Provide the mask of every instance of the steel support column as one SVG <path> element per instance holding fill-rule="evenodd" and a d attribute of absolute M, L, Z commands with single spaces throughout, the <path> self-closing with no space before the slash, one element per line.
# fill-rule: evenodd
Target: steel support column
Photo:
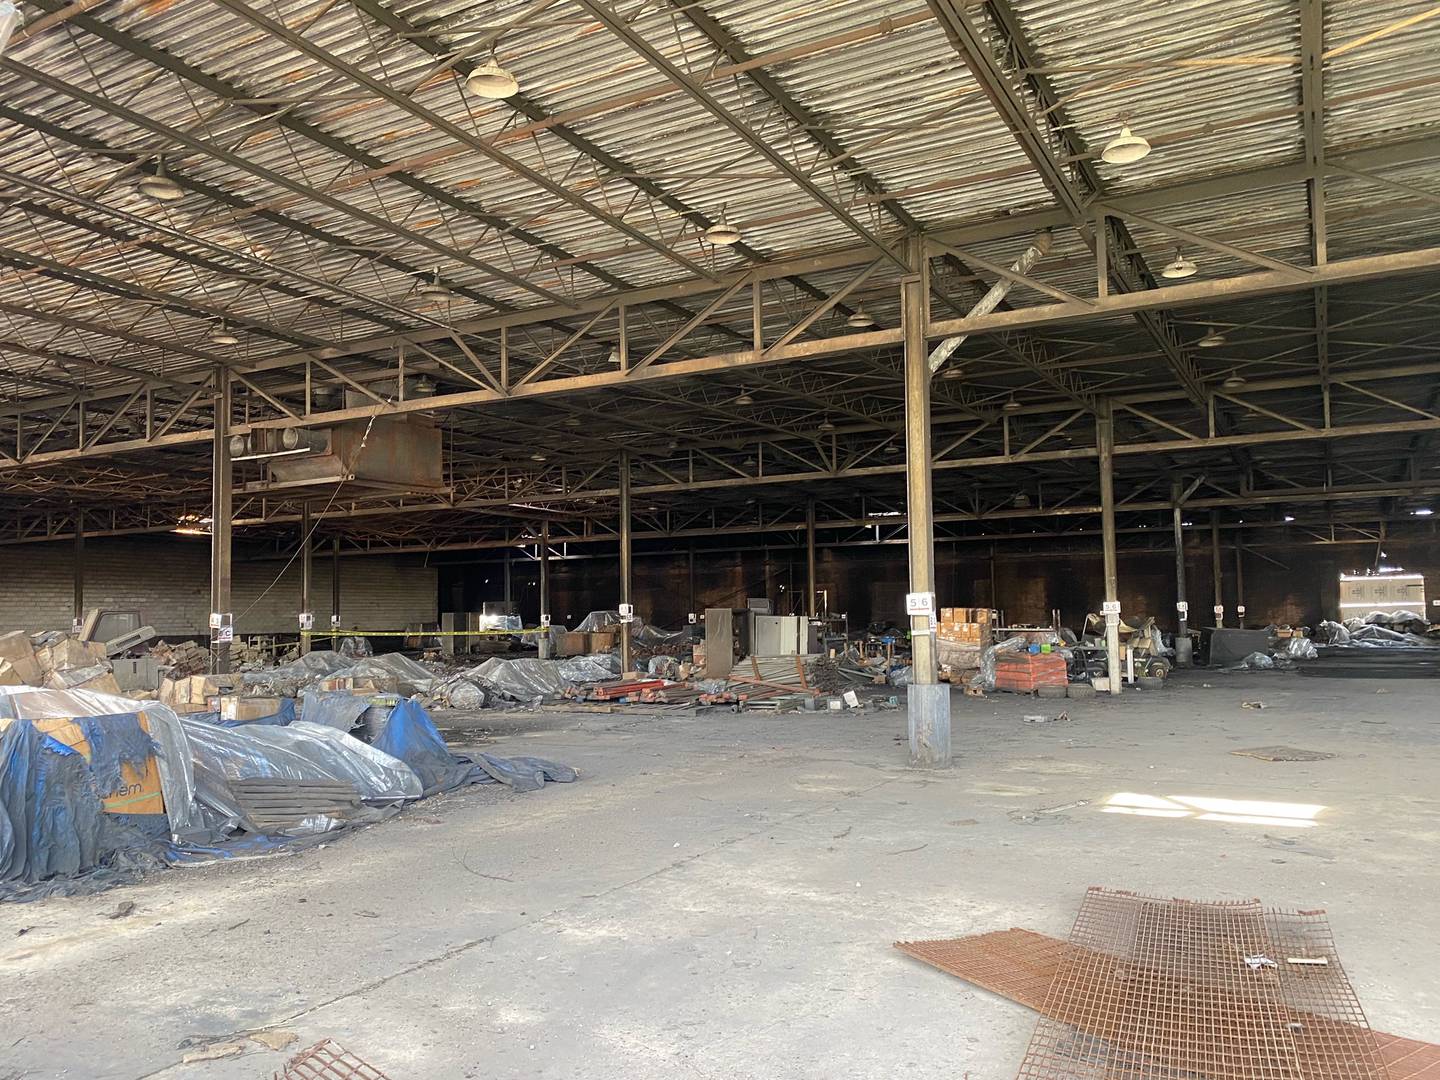
<path fill-rule="evenodd" d="M 926 340 L 928 263 L 922 237 L 913 237 L 908 245 L 911 271 L 901 282 L 901 305 L 904 340 L 904 364 L 907 526 L 910 592 L 935 594 L 934 525 L 931 492 L 931 379 Z M 907 693 L 908 726 L 911 765 L 941 769 L 951 763 L 950 701 L 948 685 L 939 683 L 936 652 L 935 617 L 911 616 L 912 680 Z"/>
<path fill-rule="evenodd" d="M 1223 579 L 1221 563 L 1220 532 L 1218 511 L 1211 510 L 1211 544 L 1215 626 L 1220 629 L 1224 624 L 1224 612 Z"/>
<path fill-rule="evenodd" d="M 340 601 L 341 597 L 340 578 L 340 537 L 332 537 L 331 554 L 331 622 L 332 628 L 338 628 L 340 624 Z M 339 641 L 332 638 L 332 647 L 338 647 Z"/>
<path fill-rule="evenodd" d="M 632 604 L 632 537 L 630 489 L 631 485 L 630 453 L 621 451 L 619 462 L 619 568 L 620 602 L 623 606 Z M 620 635 L 622 673 L 634 670 L 633 663 L 632 623 L 621 618 Z"/>
<path fill-rule="evenodd" d="M 1171 492 L 1175 566 L 1177 614 L 1178 624 L 1176 638 L 1176 661 L 1179 666 L 1188 666 L 1192 655 L 1188 637 L 1188 604 L 1186 586 L 1186 567 L 1183 532 L 1183 520 L 1184 512 L 1182 504 L 1183 484 L 1177 479 L 1172 484 Z"/>
<path fill-rule="evenodd" d="M 230 638 L 235 629 L 231 620 L 231 578 L 232 568 L 231 529 L 233 513 L 232 472 L 229 442 L 229 428 L 233 409 L 232 382 L 228 371 L 221 369 L 216 373 L 219 392 L 216 400 L 212 445 L 211 568 L 211 601 L 212 623 L 219 617 L 220 626 L 212 626 L 212 648 L 211 665 L 214 672 L 224 674 L 230 672 Z"/>
<path fill-rule="evenodd" d="M 818 591 L 817 572 L 816 527 L 815 502 L 812 498 L 807 500 L 806 513 L 806 579 L 807 597 L 804 610 L 809 618 L 814 619 L 818 616 L 817 595 Z"/>
<path fill-rule="evenodd" d="M 308 500 L 302 503 L 299 539 L 300 547 L 299 553 L 301 573 L 299 605 L 300 618 L 299 622 L 302 632 L 300 638 L 300 651 L 302 655 L 310 651 L 311 638 L 302 631 L 314 628 L 305 624 L 313 621 L 312 595 L 313 577 L 313 546 L 311 540 L 311 506 Z"/>
<path fill-rule="evenodd" d="M 543 627 L 550 612 L 550 571 L 549 562 L 550 530 L 548 521 L 543 521 L 540 529 L 538 582 L 540 623 Z M 551 641 L 549 631 L 543 629 L 538 639 L 538 654 L 541 659 L 549 658 L 551 654 Z"/>
<path fill-rule="evenodd" d="M 1118 695 L 1121 691 L 1121 659 L 1119 629 L 1117 552 L 1113 469 L 1114 445 L 1113 408 L 1108 398 L 1097 402 L 1096 427 L 1101 501 L 1103 565 L 1105 610 L 1104 615 L 1107 656 L 1107 670 L 1111 695 Z"/>
<path fill-rule="evenodd" d="M 73 609 L 72 626 L 77 635 L 85 617 L 84 598 L 85 576 L 85 541 L 83 509 L 76 507 L 75 512 L 75 528 L 73 558 Z"/>
<path fill-rule="evenodd" d="M 1243 566 L 1243 537 L 1237 532 L 1235 538 L 1235 588 L 1236 610 L 1236 626 L 1243 629 L 1245 610 Z"/>

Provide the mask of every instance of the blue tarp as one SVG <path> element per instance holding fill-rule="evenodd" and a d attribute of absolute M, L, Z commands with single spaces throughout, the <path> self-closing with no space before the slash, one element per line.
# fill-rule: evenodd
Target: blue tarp
<path fill-rule="evenodd" d="M 0 736 L 0 898 L 31 900 L 45 896 L 91 893 L 137 878 L 140 866 L 156 864 L 153 844 L 139 831 L 104 812 L 94 775 L 82 754 L 42 733 L 27 719 L 12 722 Z"/>
<path fill-rule="evenodd" d="M 426 796 L 472 783 L 501 782 L 521 792 L 537 790 L 547 781 L 573 782 L 579 775 L 567 766 L 532 757 L 501 758 L 481 753 L 474 759 L 451 753 L 426 710 L 415 700 L 404 700 L 395 707 L 382 733 L 371 745 L 405 762 L 420 778 Z"/>

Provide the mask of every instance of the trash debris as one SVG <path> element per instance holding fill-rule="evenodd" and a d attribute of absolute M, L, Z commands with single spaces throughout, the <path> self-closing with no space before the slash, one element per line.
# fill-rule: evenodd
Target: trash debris
<path fill-rule="evenodd" d="M 1063 711 L 1056 716 L 1049 716 L 1037 714 L 1033 715 L 1028 714 L 1023 716 L 1023 722 L 1031 723 L 1069 722 L 1070 718 L 1067 712 Z"/>
<path fill-rule="evenodd" d="M 284 1050 L 298 1041 L 298 1036 L 295 1032 L 286 1030 L 263 1030 L 249 1033 L 248 1037 L 253 1041 L 275 1051 Z"/>
<path fill-rule="evenodd" d="M 1241 670 L 1268 670 L 1276 668 L 1275 659 L 1263 652 L 1256 651 L 1248 654 L 1234 667 Z"/>
<path fill-rule="evenodd" d="M 1286 957 L 1286 964 L 1305 966 L 1328 966 L 1329 962 L 1328 958 L 1322 957 Z"/>
<path fill-rule="evenodd" d="M 181 1059 L 181 1064 L 188 1064 L 204 1062 L 238 1056 L 245 1051 L 242 1044 L 230 1042 L 212 1044 L 203 1048 L 185 1053 Z"/>
<path fill-rule="evenodd" d="M 1329 760 L 1336 756 L 1331 753 L 1314 751 L 1280 745 L 1231 750 L 1232 755 L 1250 757 L 1269 762 L 1299 762 Z"/>
<path fill-rule="evenodd" d="M 105 913 L 104 917 L 108 919 L 115 920 L 126 917 L 133 913 L 136 908 L 136 904 L 131 901 L 126 901 L 119 904 L 113 912 Z"/>
<path fill-rule="evenodd" d="M 1249 955 L 1244 957 L 1245 964 L 1252 970 L 1260 970 L 1266 968 L 1274 968 L 1278 966 L 1274 961 L 1263 955 Z"/>
<path fill-rule="evenodd" d="M 1256 700 L 1252 701 L 1242 701 L 1241 706 L 1242 709 L 1251 709 L 1260 710 L 1268 707 L 1263 701 Z"/>

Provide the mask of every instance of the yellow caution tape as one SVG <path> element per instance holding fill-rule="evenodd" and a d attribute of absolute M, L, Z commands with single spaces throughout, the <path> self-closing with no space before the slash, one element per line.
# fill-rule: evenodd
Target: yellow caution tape
<path fill-rule="evenodd" d="M 517 634 L 548 632 L 549 627 L 533 627 L 516 630 L 443 631 L 433 630 L 417 630 L 331 629 L 303 630 L 299 632 L 302 637 L 371 636 L 429 637 L 446 636 L 509 636 Z"/>

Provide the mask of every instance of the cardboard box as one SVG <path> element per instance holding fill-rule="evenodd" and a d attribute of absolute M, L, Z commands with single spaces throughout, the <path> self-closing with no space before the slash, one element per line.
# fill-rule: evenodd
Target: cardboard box
<path fill-rule="evenodd" d="M 562 656 L 575 656 L 584 654 L 588 650 L 589 642 L 589 634 L 571 631 L 560 635 L 558 653 Z"/>
<path fill-rule="evenodd" d="M 588 635 L 589 639 L 587 649 L 589 653 L 600 653 L 607 652 L 616 647 L 618 643 L 619 630 L 607 630 L 598 632 L 592 632 Z"/>
<path fill-rule="evenodd" d="M 9 660 L 0 660 L 0 686 L 6 686 L 23 685 L 24 681 Z"/>
<path fill-rule="evenodd" d="M 73 638 L 67 637 L 37 651 L 35 657 L 44 675 L 48 676 L 57 671 L 91 667 L 106 660 L 106 651 L 103 644 L 96 642 L 83 642 Z"/>
<path fill-rule="evenodd" d="M 23 685 L 43 686 L 43 676 L 34 654 L 29 637 L 24 631 L 13 631 L 5 634 L 0 634 L 0 659 L 8 662 Z"/>
<path fill-rule="evenodd" d="M 158 765 L 152 754 L 141 767 L 121 765 L 122 786 L 114 791 L 102 794 L 102 803 L 105 812 L 131 815 L 164 814 L 164 805 Z M 37 730 L 80 752 L 88 761 L 91 757 L 91 749 L 82 729 L 76 721 L 66 718 L 48 718 L 31 721 Z M 150 729 L 147 717 L 142 711 L 138 715 L 140 726 L 148 733 Z M 0 718 L 0 730 L 13 721 Z"/>
<path fill-rule="evenodd" d="M 113 674 L 107 664 L 95 664 L 89 667 L 64 669 L 53 671 L 48 677 L 46 685 L 55 690 L 85 690 L 116 695 L 121 693 Z"/>
<path fill-rule="evenodd" d="M 218 711 L 223 720 L 235 722 L 248 722 L 276 715 L 281 709 L 282 699 L 278 697 L 242 697 L 235 695 L 221 695 L 211 699 L 212 707 L 211 711 Z"/>
<path fill-rule="evenodd" d="M 395 694 L 399 692 L 399 680 L 393 677 L 377 676 L 363 676 L 359 677 L 332 677 L 321 681 L 320 689 L 326 691 L 340 691 L 361 694 Z"/>

